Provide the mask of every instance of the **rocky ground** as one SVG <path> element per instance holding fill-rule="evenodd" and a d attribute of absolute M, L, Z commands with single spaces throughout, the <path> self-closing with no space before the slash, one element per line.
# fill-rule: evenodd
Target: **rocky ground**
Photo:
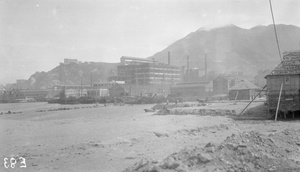
<path fill-rule="evenodd" d="M 180 172 L 189 171 L 209 171 L 248 172 L 260 172 L 267 171 L 271 172 L 276 171 L 300 171 L 300 130 L 287 129 L 282 132 L 276 133 L 271 133 L 267 136 L 256 131 L 245 132 L 238 134 L 233 134 L 225 139 L 224 141 L 219 144 L 209 143 L 202 147 L 197 146 L 192 148 L 186 148 L 172 154 L 161 161 L 143 160 L 126 169 L 125 172 L 134 171 L 147 172 L 170 171 L 176 171 Z"/>
<path fill-rule="evenodd" d="M 27 168 L 20 168 L 20 160 L 14 169 L 1 167 L 0 171 L 101 171 L 105 172 L 114 171 L 235 171 L 300 171 L 300 132 L 299 120 L 291 121 L 274 121 L 263 118 L 259 120 L 250 120 L 242 117 L 266 117 L 263 104 L 255 101 L 241 118 L 233 118 L 234 114 L 239 114 L 248 102 L 217 102 L 219 103 L 179 105 L 171 104 L 167 109 L 174 112 L 177 107 L 177 113 L 169 114 L 157 114 L 158 110 L 165 109 L 163 105 L 156 106 L 156 112 L 144 112 L 144 109 L 150 109 L 155 105 L 135 105 L 115 106 L 111 104 L 107 106 L 99 105 L 61 105 L 36 103 L 0 105 L 0 112 L 4 112 L 0 116 L 0 154 L 2 159 L 14 157 L 17 159 L 21 157 L 26 159 Z M 231 114 L 218 113 L 218 110 L 236 112 Z M 190 114 L 185 112 L 195 112 Z M 210 113 L 201 113 L 205 111 Z"/>

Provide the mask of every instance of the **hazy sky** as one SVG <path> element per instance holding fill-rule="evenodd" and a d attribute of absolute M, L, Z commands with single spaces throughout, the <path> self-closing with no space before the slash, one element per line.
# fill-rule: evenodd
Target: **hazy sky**
<path fill-rule="evenodd" d="M 30 75 L 38 71 L 48 71 L 55 67 L 66 58 L 76 58 L 81 61 L 112 62 L 118 62 L 122 55 L 141 57 L 148 57 L 165 48 L 173 42 L 202 27 L 209 28 L 232 24 L 245 28 L 249 28 L 259 25 L 270 25 L 272 21 L 268 0 L 0 0 L 0 83 L 15 82 L 16 79 L 28 79 Z M 276 24 L 289 24 L 300 26 L 300 0 L 272 0 Z"/>

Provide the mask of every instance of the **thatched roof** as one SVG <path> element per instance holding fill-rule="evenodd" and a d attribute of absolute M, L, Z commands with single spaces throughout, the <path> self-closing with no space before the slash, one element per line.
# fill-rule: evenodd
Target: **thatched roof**
<path fill-rule="evenodd" d="M 247 80 L 242 80 L 241 82 L 234 86 L 229 89 L 230 90 L 258 90 L 262 88 L 260 88 L 253 83 Z"/>
<path fill-rule="evenodd" d="M 299 51 L 294 51 L 284 52 L 283 55 L 283 61 L 274 69 L 270 75 L 283 75 L 296 74 L 300 74 L 300 51 L 298 50 Z"/>

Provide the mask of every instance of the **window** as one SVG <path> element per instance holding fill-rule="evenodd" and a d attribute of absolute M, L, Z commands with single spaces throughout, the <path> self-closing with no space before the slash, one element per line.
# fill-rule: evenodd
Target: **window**
<path fill-rule="evenodd" d="M 291 80 L 290 77 L 284 77 L 284 83 L 286 84 L 290 84 L 291 81 L 289 80 Z"/>

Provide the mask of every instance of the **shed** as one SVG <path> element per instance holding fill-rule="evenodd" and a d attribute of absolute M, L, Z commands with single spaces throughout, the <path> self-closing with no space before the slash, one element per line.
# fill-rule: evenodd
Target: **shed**
<path fill-rule="evenodd" d="M 300 99 L 299 95 L 300 91 L 300 50 L 296 51 L 283 52 L 283 60 L 270 74 L 265 77 L 267 80 L 267 86 L 268 104 L 270 110 L 276 110 L 278 102 L 281 86 L 282 84 L 282 94 L 281 94 L 279 110 L 282 111 L 295 111 L 300 110 Z"/>
<path fill-rule="evenodd" d="M 180 96 L 185 97 L 193 97 L 204 98 L 210 95 L 209 94 L 207 91 L 206 87 L 208 86 L 209 82 L 203 81 L 205 82 L 198 82 L 182 83 L 178 83 L 174 86 L 172 86 L 170 90 L 172 95 Z"/>
<path fill-rule="evenodd" d="M 219 76 L 217 78 L 213 80 L 213 94 L 215 95 L 226 94 L 227 96 L 228 92 L 228 81 L 225 77 Z"/>
<path fill-rule="evenodd" d="M 260 88 L 253 83 L 247 80 L 242 80 L 241 82 L 234 86 L 229 89 L 229 100 L 250 100 L 254 98 L 254 97 L 260 89 Z"/>

